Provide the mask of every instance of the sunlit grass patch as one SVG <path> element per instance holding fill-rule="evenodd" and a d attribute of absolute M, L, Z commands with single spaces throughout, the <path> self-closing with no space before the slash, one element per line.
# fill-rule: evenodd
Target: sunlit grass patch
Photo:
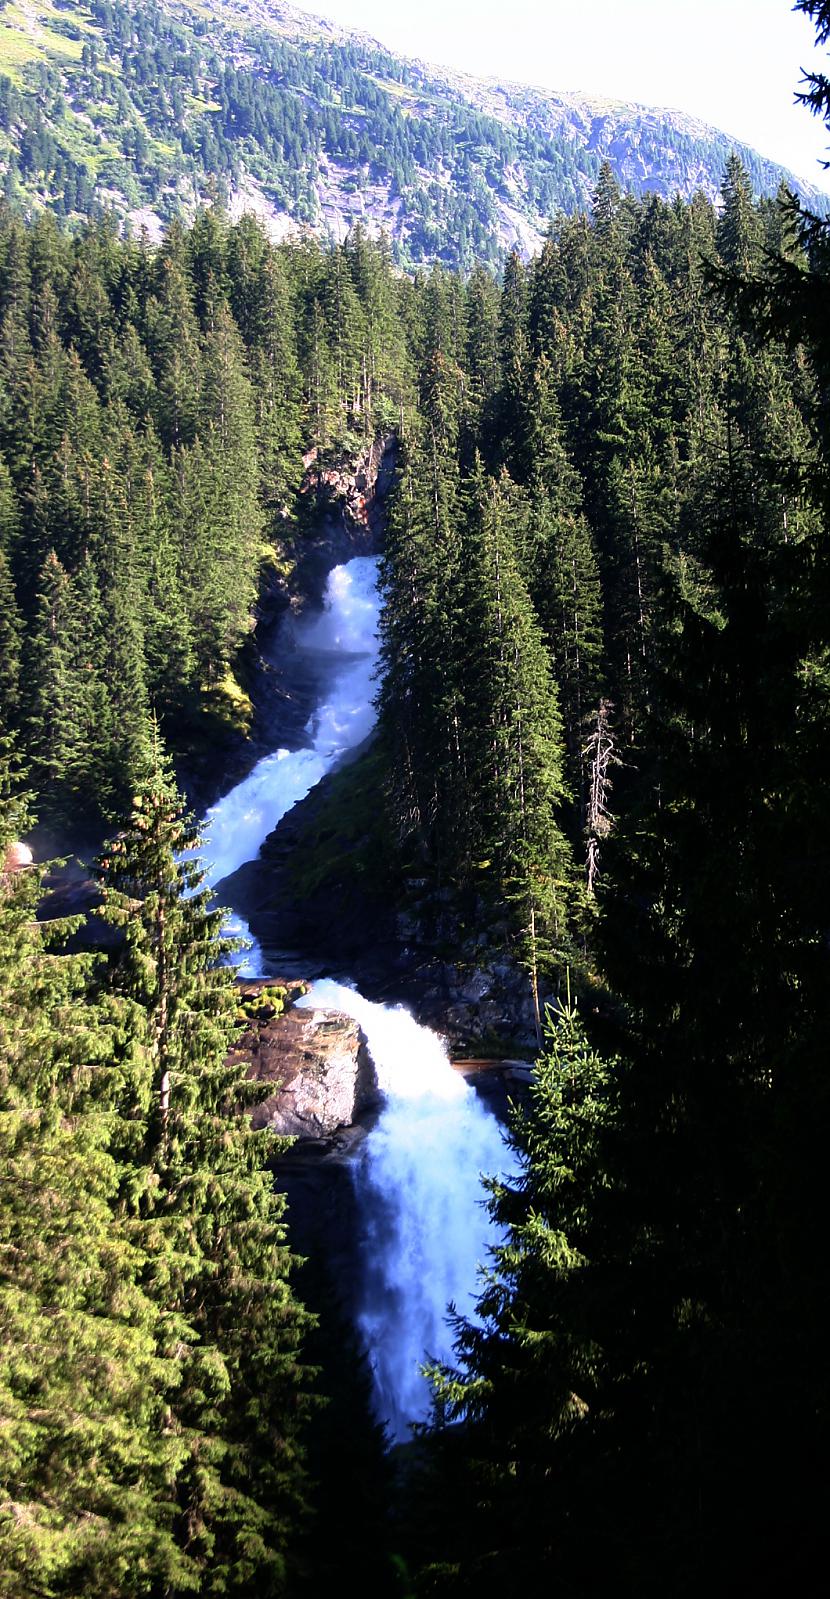
<path fill-rule="evenodd" d="M 228 667 L 224 676 L 203 691 L 204 707 L 220 718 L 221 721 L 246 735 L 249 733 L 253 717 L 253 705 L 251 699 Z"/>
<path fill-rule="evenodd" d="M 89 13 L 76 6 L 70 11 L 61 9 L 45 0 L 35 0 L 32 4 L 21 3 L 7 5 L 0 15 L 0 68 L 18 84 L 22 81 L 21 74 L 25 67 L 39 61 L 54 60 L 77 61 L 81 58 L 85 38 L 98 33 Z"/>
<path fill-rule="evenodd" d="M 220 103 L 206 99 L 199 95 L 191 94 L 187 96 L 186 108 L 187 112 L 196 114 L 220 112 L 222 108 Z"/>

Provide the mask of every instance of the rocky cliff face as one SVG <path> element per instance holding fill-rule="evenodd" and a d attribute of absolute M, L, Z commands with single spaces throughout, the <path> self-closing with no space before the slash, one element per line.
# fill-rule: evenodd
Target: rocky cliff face
<path fill-rule="evenodd" d="M 262 846 L 259 858 L 243 866 L 222 884 L 222 896 L 242 913 L 265 952 L 296 951 L 296 969 L 315 975 L 330 972 L 348 974 L 369 998 L 407 1003 L 419 1021 L 441 1033 L 458 1053 L 495 1052 L 536 1054 L 536 1033 L 531 988 L 526 974 L 505 952 L 506 939 L 489 926 L 476 936 L 470 933 L 471 916 L 464 925 L 449 891 L 425 892 L 410 884 L 389 884 L 355 868 L 355 854 L 367 854 L 367 846 L 349 834 L 346 818 L 332 839 L 327 836 L 337 820 L 330 798 L 341 793 L 344 778 L 360 771 L 357 764 L 346 773 L 328 775 L 281 820 Z M 327 866 L 316 884 L 297 890 L 297 867 L 311 854 L 319 854 L 321 834 L 326 836 Z M 344 810 L 349 797 L 341 794 Z"/>
<path fill-rule="evenodd" d="M 345 459 L 340 463 L 321 459 L 315 447 L 304 458 L 305 476 L 300 493 L 315 496 L 324 524 L 341 523 L 352 554 L 373 553 L 383 526 L 383 501 L 391 486 L 394 470 L 397 439 L 393 431 L 374 439 L 355 459 Z M 365 548 L 351 548 L 355 543 L 364 544 Z"/>
<path fill-rule="evenodd" d="M 292 608 L 296 609 L 321 597 L 327 575 L 331 567 L 357 556 L 378 553 L 382 539 L 384 522 L 384 501 L 392 485 L 397 455 L 397 435 L 391 431 L 366 444 L 356 456 L 344 456 L 339 460 L 320 457 L 315 447 L 304 457 L 304 475 L 300 491 L 300 498 L 312 512 L 310 532 L 305 537 L 291 580 L 290 593 Z"/>
<path fill-rule="evenodd" d="M 421 1022 L 443 1033 L 452 1049 L 463 1055 L 482 1046 L 501 1053 L 515 1050 L 532 1057 L 537 1049 L 533 1001 L 528 975 L 502 951 L 460 943 L 458 957 L 452 961 L 437 955 L 427 942 L 422 943 L 410 917 L 405 918 L 410 941 L 401 944 L 399 988 L 405 1000 L 409 1000 Z"/>

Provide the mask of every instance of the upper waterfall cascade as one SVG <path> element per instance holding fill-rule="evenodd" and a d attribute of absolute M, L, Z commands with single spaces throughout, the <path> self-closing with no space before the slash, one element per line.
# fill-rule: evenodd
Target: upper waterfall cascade
<path fill-rule="evenodd" d="M 324 696 L 306 725 L 309 746 L 296 750 L 279 749 L 260 760 L 248 776 L 206 812 L 205 841 L 202 852 L 208 886 L 214 886 L 257 855 L 262 844 L 284 815 L 314 787 L 345 753 L 360 744 L 371 732 L 375 719 L 373 701 L 379 603 L 377 591 L 377 560 L 373 557 L 357 557 L 330 572 L 321 614 L 295 625 L 296 649 L 316 659 L 326 684 Z M 227 931 L 252 942 L 240 969 L 245 976 L 265 975 L 262 955 L 239 916 L 231 919 Z"/>

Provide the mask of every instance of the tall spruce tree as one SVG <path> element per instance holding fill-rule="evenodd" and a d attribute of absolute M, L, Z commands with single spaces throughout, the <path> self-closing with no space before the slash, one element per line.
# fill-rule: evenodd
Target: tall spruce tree
<path fill-rule="evenodd" d="M 501 360 L 502 385 L 499 400 L 499 425 L 500 461 L 517 481 L 525 481 L 527 463 L 523 445 L 524 390 L 528 379 L 529 360 L 527 275 L 518 253 L 514 250 L 507 259 L 500 302 L 499 329 L 499 348 Z"/>
<path fill-rule="evenodd" d="M 570 942 L 574 894 L 571 855 L 556 818 L 564 798 L 560 721 L 555 684 L 537 620 L 519 570 L 511 521 L 511 485 L 505 474 L 500 480 L 489 479 L 479 466 L 469 486 L 463 552 L 466 600 L 464 611 L 467 670 L 464 693 L 463 738 L 467 751 L 468 793 L 467 872 L 476 854 L 495 891 L 495 901 L 506 901 L 521 960 L 529 972 L 537 1026 L 540 1022 L 539 990 L 541 972 L 562 961 Z"/>
<path fill-rule="evenodd" d="M 296 332 L 291 282 L 280 255 L 269 247 L 261 231 L 250 218 L 244 218 L 232 233 L 229 245 L 229 270 L 231 281 L 231 307 L 248 351 L 256 413 L 264 504 L 282 509 L 290 502 L 298 480 L 302 457 L 301 406 L 302 392 L 296 345 Z"/>
<path fill-rule="evenodd" d="M 587 720 L 596 710 L 600 694 L 603 638 L 601 585 L 593 538 L 583 511 L 581 482 L 565 444 L 563 420 L 551 364 L 542 356 L 534 374 L 529 413 L 529 455 L 533 464 L 530 486 L 531 514 L 535 537 L 525 578 L 547 641 L 558 686 L 568 758 L 570 784 L 584 809 L 583 751 Z"/>
<path fill-rule="evenodd" d="M 378 697 L 380 730 L 387 756 L 392 825 L 401 840 L 408 840 L 422 858 L 431 862 L 439 876 L 455 871 L 465 837 L 469 784 L 463 748 L 463 654 L 460 639 L 462 592 L 456 467 L 442 456 L 432 430 L 422 439 L 408 435 L 388 519 L 386 546 L 381 565 L 382 608 L 380 623 L 382 679 Z"/>
<path fill-rule="evenodd" d="M 526 1103 L 513 1109 L 509 1136 L 518 1161 L 518 1176 L 510 1182 L 489 1182 L 489 1208 L 502 1236 L 485 1277 L 474 1321 L 455 1314 L 454 1323 L 460 1368 L 433 1368 L 432 1376 L 441 1424 L 434 1434 L 429 1526 L 423 1530 L 427 1591 L 481 1594 L 493 1599 L 507 1587 L 540 1597 L 556 1578 L 565 1593 L 592 1592 L 591 1558 L 581 1541 L 592 1536 L 590 1517 L 582 1519 L 589 1475 L 594 1472 L 597 1501 L 602 1504 L 602 1464 L 591 1453 L 593 1420 L 603 1362 L 592 1305 L 596 1281 L 601 1279 L 601 1220 L 612 1198 L 603 1165 L 603 1133 L 609 1122 L 609 1068 L 589 1044 L 571 998 L 547 1011 L 543 1046 Z"/>
<path fill-rule="evenodd" d="M 21 620 L 8 559 L 4 550 L 0 546 L 0 725 L 9 727 L 18 702 L 21 635 Z"/>
<path fill-rule="evenodd" d="M 53 552 L 44 563 L 40 576 L 38 600 L 32 636 L 24 653 L 27 731 L 34 780 L 41 792 L 48 795 L 50 816 L 64 817 L 67 793 L 71 793 L 77 774 L 78 743 L 83 736 L 83 721 L 76 714 L 75 703 L 77 684 L 72 668 L 74 638 L 71 585 L 69 576 Z"/>
<path fill-rule="evenodd" d="M 266 1162 L 277 1146 L 267 1133 L 253 1133 L 246 1112 L 259 1094 L 245 1081 L 244 1066 L 227 1059 L 236 1024 L 237 1004 L 233 969 L 222 962 L 232 947 L 222 937 L 223 912 L 213 907 L 197 860 L 198 832 L 183 806 L 157 740 L 137 789 L 128 825 L 112 842 L 101 862 L 102 917 L 122 932 L 123 946 L 114 960 L 110 987 L 122 1000 L 138 1061 L 134 1095 L 121 1106 L 125 1159 L 132 1161 L 135 1176 L 124 1197 L 125 1212 L 147 1256 L 145 1291 L 164 1312 L 184 1318 L 187 1328 L 163 1352 L 176 1362 L 176 1381 L 168 1389 L 169 1424 L 181 1442 L 181 1460 L 174 1486 L 174 1536 L 201 1593 L 283 1593 L 293 1528 L 303 1513 L 302 1419 L 304 1378 L 299 1351 L 307 1316 L 293 1295 L 281 1197 L 275 1191 Z"/>
<path fill-rule="evenodd" d="M 35 921 L 43 872 L 19 862 L 14 848 L 30 824 L 16 761 L 5 742 L 0 749 L 0 1149 L 4 1174 L 0 1197 L 0 1582 L 9 1599 L 29 1599 L 35 1594 L 102 1599 L 174 1590 L 186 1564 L 172 1539 L 169 1495 L 180 1457 L 180 1442 L 164 1423 L 164 1392 L 175 1380 L 175 1362 L 158 1353 L 162 1335 L 171 1345 L 184 1328 L 142 1289 L 143 1255 L 115 1215 L 123 1173 L 110 1148 L 116 1039 L 111 1016 L 88 998 L 90 958 L 66 956 L 55 946 L 60 927 Z"/>

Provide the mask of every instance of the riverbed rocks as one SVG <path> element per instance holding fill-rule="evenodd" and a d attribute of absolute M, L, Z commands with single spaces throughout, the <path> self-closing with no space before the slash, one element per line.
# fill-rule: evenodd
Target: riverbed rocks
<path fill-rule="evenodd" d="M 290 992 L 303 985 L 279 984 L 272 979 L 240 984 L 240 1009 L 245 1021 L 232 1054 L 249 1062 L 249 1078 L 273 1086 L 273 1091 L 254 1108 L 252 1119 L 255 1127 L 268 1127 L 278 1134 L 305 1140 L 322 1140 L 355 1123 L 376 1101 L 377 1091 L 374 1070 L 357 1022 L 340 1013 L 316 1008 L 282 1010 L 257 1004 L 260 997 L 276 989 Z"/>

